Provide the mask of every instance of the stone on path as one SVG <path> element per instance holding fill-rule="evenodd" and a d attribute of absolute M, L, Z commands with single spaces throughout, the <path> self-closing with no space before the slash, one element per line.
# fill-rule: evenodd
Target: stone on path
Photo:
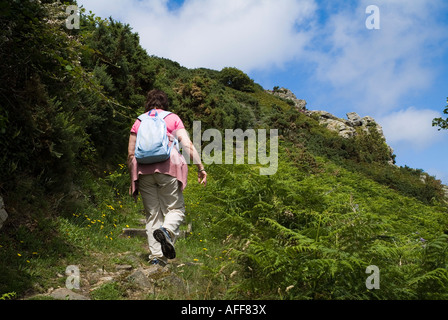
<path fill-rule="evenodd" d="M 90 298 L 74 292 L 66 288 L 60 288 L 53 291 L 50 295 L 51 297 L 57 300 L 90 300 Z"/>
<path fill-rule="evenodd" d="M 146 238 L 147 236 L 146 229 L 130 228 L 123 228 L 122 232 L 123 236 L 136 237 L 142 237 Z"/>

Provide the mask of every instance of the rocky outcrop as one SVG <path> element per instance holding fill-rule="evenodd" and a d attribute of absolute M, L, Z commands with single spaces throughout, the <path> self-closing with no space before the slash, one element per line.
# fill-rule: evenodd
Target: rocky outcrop
<path fill-rule="evenodd" d="M 442 188 L 444 192 L 446 201 L 448 202 L 448 186 L 444 185 L 443 184 Z"/>
<path fill-rule="evenodd" d="M 330 130 L 338 133 L 342 137 L 347 139 L 352 138 L 357 135 L 357 127 L 366 133 L 370 133 L 372 130 L 376 130 L 384 140 L 386 140 L 381 126 L 370 116 L 366 116 L 362 118 L 355 112 L 347 113 L 347 119 L 342 119 L 335 116 L 328 112 L 324 111 L 306 111 L 306 114 L 312 117 L 316 117 L 320 124 L 326 127 Z"/>
<path fill-rule="evenodd" d="M 350 139 L 353 138 L 361 132 L 369 134 L 374 130 L 386 141 L 381 125 L 376 122 L 375 119 L 369 116 L 361 117 L 355 112 L 346 113 L 347 119 L 344 119 L 337 117 L 329 112 L 316 110 L 306 110 L 306 101 L 298 98 L 289 89 L 276 87 L 272 90 L 267 90 L 265 91 L 285 100 L 292 101 L 295 108 L 309 116 L 317 119 L 320 125 L 324 126 L 329 130 L 335 132 L 340 136 L 346 139 Z M 390 165 L 394 164 L 394 150 L 389 146 L 388 146 L 390 153 Z"/>
<path fill-rule="evenodd" d="M 347 119 L 342 119 L 337 117 L 326 111 L 311 111 L 306 109 L 306 101 L 302 99 L 298 99 L 292 91 L 286 88 L 280 88 L 276 87 L 272 90 L 264 90 L 268 93 L 285 100 L 292 101 L 295 108 L 306 113 L 309 116 L 317 116 L 320 124 L 325 126 L 330 130 L 338 133 L 342 138 L 352 138 L 357 135 L 357 127 L 361 128 L 364 132 L 369 133 L 373 128 L 385 139 L 382 128 L 372 117 L 366 116 L 362 118 L 355 112 L 347 113 Z"/>
<path fill-rule="evenodd" d="M 274 90 L 266 90 L 266 92 L 274 95 L 280 98 L 294 102 L 293 103 L 295 108 L 302 111 L 306 110 L 306 101 L 301 99 L 298 99 L 293 92 L 288 89 L 284 88 L 274 88 Z"/>
<path fill-rule="evenodd" d="M 304 111 L 308 116 L 317 118 L 319 124 L 325 126 L 329 130 L 336 132 L 340 136 L 344 138 L 349 139 L 353 138 L 357 135 L 359 130 L 368 134 L 372 132 L 372 130 L 376 130 L 384 141 L 386 141 L 381 125 L 376 122 L 374 118 L 367 116 L 361 118 L 356 112 L 347 113 L 347 119 L 342 119 L 335 116 L 328 112 L 324 111 Z M 393 160 L 393 156 L 394 150 L 390 146 L 388 146 L 391 158 L 389 162 L 391 165 L 395 162 Z"/>
<path fill-rule="evenodd" d="M 346 139 L 354 138 L 360 131 L 368 134 L 372 132 L 372 130 L 376 130 L 382 138 L 386 141 L 381 125 L 376 122 L 375 119 L 369 116 L 361 117 L 355 112 L 346 113 L 347 119 L 344 119 L 337 117 L 330 113 L 325 111 L 311 110 L 306 110 L 306 101 L 296 97 L 295 94 L 288 89 L 275 87 L 273 90 L 264 90 L 268 93 L 285 100 L 292 101 L 295 108 L 309 116 L 317 119 L 320 125 L 324 126 L 329 130 L 335 132 L 340 136 Z M 393 156 L 394 150 L 388 145 L 391 157 L 390 164 L 394 164 Z"/>
<path fill-rule="evenodd" d="M 3 198 L 0 195 L 0 230 L 3 226 L 8 217 L 8 215 L 5 209 Z"/>
<path fill-rule="evenodd" d="M 382 137 L 384 137 L 382 127 L 371 117 L 367 116 L 362 118 L 355 112 L 347 113 L 347 119 L 342 119 L 337 117 L 326 111 L 310 111 L 306 109 L 307 102 L 302 99 L 298 99 L 292 91 L 286 88 L 280 88 L 276 87 L 272 90 L 266 90 L 266 92 L 285 100 L 292 101 L 295 108 L 306 113 L 308 116 L 317 116 L 320 124 L 326 126 L 329 130 L 337 132 L 341 137 L 348 138 L 354 137 L 357 133 L 356 127 L 360 127 L 364 132 L 368 133 L 373 127 L 379 132 Z"/>
<path fill-rule="evenodd" d="M 325 127 L 330 130 L 338 133 L 338 135 L 344 138 L 353 138 L 356 134 L 356 130 L 354 125 L 351 120 L 347 120 L 341 119 L 335 116 L 328 112 L 324 111 L 308 111 L 305 113 L 311 117 L 317 117 L 319 124 Z M 361 120 L 358 115 L 359 120 L 356 118 L 356 123 L 362 124 Z"/>

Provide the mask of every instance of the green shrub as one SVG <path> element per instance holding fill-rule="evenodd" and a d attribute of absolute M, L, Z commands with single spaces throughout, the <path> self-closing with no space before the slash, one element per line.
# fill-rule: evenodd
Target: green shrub
<path fill-rule="evenodd" d="M 236 90 L 247 92 L 254 92 L 254 83 L 252 79 L 239 69 L 231 67 L 227 67 L 222 69 L 220 73 L 220 77 L 221 83 L 227 86 Z"/>

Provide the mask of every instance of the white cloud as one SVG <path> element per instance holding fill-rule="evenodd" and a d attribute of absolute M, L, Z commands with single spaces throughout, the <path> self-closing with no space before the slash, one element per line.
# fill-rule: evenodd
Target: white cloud
<path fill-rule="evenodd" d="M 392 146 L 399 145 L 404 146 L 408 149 L 418 151 L 422 151 L 432 146 L 436 143 L 441 141 L 444 137 L 443 133 L 439 132 L 436 127 L 432 127 L 432 120 L 435 118 L 440 116 L 440 113 L 430 109 L 419 110 L 411 106 L 410 108 L 393 112 L 385 116 L 376 119 L 378 123 L 382 126 L 388 144 Z"/>
<path fill-rule="evenodd" d="M 355 7 L 341 2 L 325 2 L 314 0 L 186 0 L 181 7 L 173 11 L 169 10 L 168 0 L 78 0 L 78 3 L 102 17 L 112 17 L 129 24 L 140 36 L 142 45 L 150 54 L 171 59 L 189 68 L 204 67 L 218 70 L 226 66 L 234 66 L 246 72 L 280 69 L 288 62 L 307 64 L 307 69 L 313 72 L 307 83 L 314 83 L 310 91 L 317 91 L 315 104 L 364 113 L 377 117 L 394 110 L 406 107 L 400 104 L 405 96 L 421 92 L 432 85 L 438 68 L 431 64 L 431 59 L 447 46 L 438 46 L 438 42 L 445 37 L 446 31 L 437 26 L 432 17 L 443 5 L 443 0 L 375 0 L 374 4 L 380 8 L 381 30 L 367 30 L 365 26 L 367 15 L 365 11 L 371 0 L 360 0 Z M 320 9 L 329 17 L 323 20 L 319 16 Z"/>
<path fill-rule="evenodd" d="M 338 95 L 353 105 L 357 110 L 370 112 L 375 111 L 377 115 L 403 106 L 399 105 L 401 99 L 408 94 L 420 91 L 430 87 L 437 71 L 435 67 L 429 65 L 431 58 L 437 56 L 437 43 L 445 38 L 446 31 L 442 32 L 433 22 L 432 16 L 443 3 L 438 0 L 430 2 L 422 0 L 405 1 L 401 0 L 377 0 L 373 2 L 380 8 L 381 30 L 368 30 L 365 25 L 365 20 L 369 15 L 365 13 L 367 6 L 372 4 L 372 0 L 362 0 L 354 11 L 350 8 L 344 9 L 331 15 L 328 22 L 320 34 L 324 36 L 311 53 L 310 57 L 317 65 L 316 79 L 328 83 L 338 91 Z"/>
<path fill-rule="evenodd" d="M 298 31 L 296 26 L 310 18 L 316 8 L 314 0 L 226 0 L 220 1 L 198 0 L 187 0 L 178 10 L 169 11 L 166 0 L 150 0 L 146 1 L 130 0 L 107 1 L 103 0 L 77 1 L 103 18 L 110 16 L 129 24 L 139 33 L 142 45 L 149 53 L 174 60 L 189 68 L 204 67 L 220 70 L 224 66 L 235 66 L 247 72 L 254 69 L 263 69 L 278 66 L 300 55 L 309 40 L 309 33 Z"/>

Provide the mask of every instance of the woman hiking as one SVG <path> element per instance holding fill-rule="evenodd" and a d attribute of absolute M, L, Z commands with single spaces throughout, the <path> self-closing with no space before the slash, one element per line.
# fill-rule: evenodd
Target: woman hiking
<path fill-rule="evenodd" d="M 174 245 L 179 233 L 179 227 L 184 220 L 185 210 L 183 191 L 187 184 L 188 166 L 184 158 L 176 148 L 172 148 L 170 158 L 161 162 L 146 164 L 138 163 L 135 157 L 135 150 L 137 135 L 141 122 L 138 118 L 131 129 L 128 148 L 128 165 L 131 177 L 131 194 L 136 198 L 139 191 L 141 195 L 146 215 L 146 230 L 150 252 L 149 263 L 165 266 L 169 259 L 174 259 L 176 255 Z M 189 137 L 181 119 L 175 113 L 169 113 L 164 119 L 171 145 L 177 139 L 198 168 L 198 182 L 205 186 L 207 181 L 207 175 L 198 153 Z M 169 105 L 166 93 L 160 90 L 152 90 L 148 92 L 145 107 L 145 113 L 152 117 L 157 113 L 166 115 L 166 111 Z"/>

